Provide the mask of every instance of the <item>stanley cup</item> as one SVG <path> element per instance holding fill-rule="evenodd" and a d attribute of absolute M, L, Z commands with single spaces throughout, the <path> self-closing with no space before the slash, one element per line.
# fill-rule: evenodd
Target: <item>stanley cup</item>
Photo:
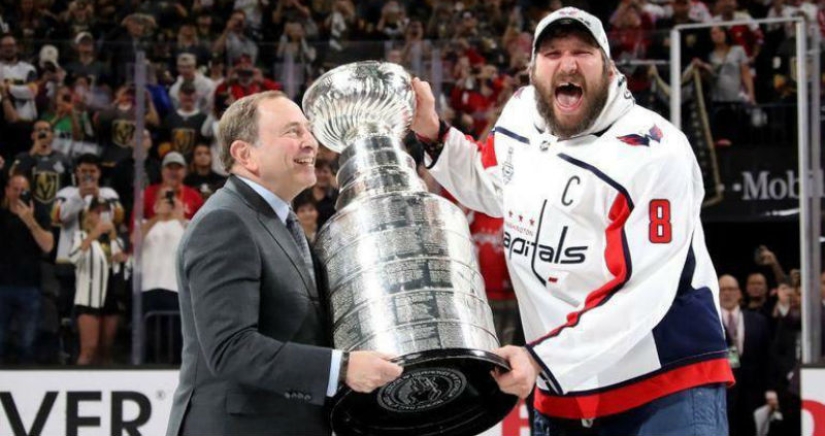
<path fill-rule="evenodd" d="M 332 427 L 338 435 L 476 435 L 498 422 L 512 409 L 517 397 L 501 393 L 489 372 L 495 368 L 508 370 L 506 362 L 490 351 L 499 346 L 466 218 L 459 208 L 443 198 L 429 193 L 416 171 L 415 162 L 404 150 L 402 139 L 411 124 L 416 104 L 409 74 L 396 64 L 361 61 L 339 67 L 321 76 L 306 92 L 302 105 L 318 141 L 340 154 L 337 178 L 340 190 L 336 213 L 317 234 L 316 247 L 329 277 L 329 299 L 334 346 L 347 351 L 374 350 L 400 356 L 395 360 L 405 368 L 401 377 L 371 394 L 357 394 L 344 386 L 332 401 Z"/>

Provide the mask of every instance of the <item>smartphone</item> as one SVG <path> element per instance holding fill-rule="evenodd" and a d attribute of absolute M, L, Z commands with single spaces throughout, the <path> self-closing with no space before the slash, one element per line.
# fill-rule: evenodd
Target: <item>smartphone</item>
<path fill-rule="evenodd" d="M 760 247 L 755 249 L 754 254 L 754 260 L 756 264 L 761 265 L 763 264 L 763 251 L 762 247 Z"/>
<path fill-rule="evenodd" d="M 23 190 L 25 191 L 22 191 L 19 197 L 20 200 L 24 202 L 27 206 L 31 204 L 32 198 L 31 192 L 27 190 Z"/>
<path fill-rule="evenodd" d="M 170 205 L 174 205 L 175 193 L 172 191 L 168 191 L 165 193 L 165 197 L 167 201 L 168 201 Z"/>

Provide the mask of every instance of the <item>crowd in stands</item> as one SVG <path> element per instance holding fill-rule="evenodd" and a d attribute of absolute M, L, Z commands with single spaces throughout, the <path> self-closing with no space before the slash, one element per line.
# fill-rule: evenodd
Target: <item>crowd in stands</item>
<path fill-rule="evenodd" d="M 174 253 L 188 221 L 226 179 L 215 138 L 218 119 L 229 104 L 243 96 L 278 88 L 298 102 L 314 79 L 335 66 L 356 60 L 379 59 L 398 63 L 434 83 L 442 118 L 479 141 L 488 135 L 505 102 L 521 86 L 528 84 L 532 30 L 544 15 L 565 5 L 579 6 L 596 14 L 607 24 L 614 62 L 628 76 L 629 88 L 642 103 L 653 98 L 653 77 L 666 71 L 671 42 L 669 30 L 679 24 L 803 16 L 813 24 L 810 31 L 825 32 L 825 0 L 579 0 L 426 0 L 0 0 L 0 183 L 4 188 L 0 194 L 0 363 L 106 364 L 117 360 L 118 334 L 129 312 L 132 274 L 139 262 L 147 327 L 146 357 L 148 362 L 173 363 L 181 342 L 162 315 L 177 311 Z M 799 423 L 787 414 L 798 413 L 799 313 L 799 283 L 784 273 L 770 250 L 758 262 L 774 266 L 772 278 L 757 273 L 747 277 L 744 295 L 732 275 L 719 278 L 731 345 L 738 345 L 739 375 L 750 381 L 738 384 L 731 404 L 732 424 L 749 434 L 782 424 Z M 682 33 L 682 70 L 697 71 L 705 82 L 716 147 L 736 146 L 741 139 L 737 129 L 756 105 L 788 103 L 795 99 L 794 26 L 787 24 L 752 24 L 692 29 Z M 519 342 L 518 319 L 500 248 L 500 220 L 469 214 L 499 332 L 505 343 Z M 293 206 L 310 240 L 334 212 L 337 195 L 335 154 L 322 148 L 316 166 L 318 184 L 298 197 Z M 135 63 L 138 52 L 146 53 L 145 88 L 136 87 Z M 135 172 L 135 159 L 144 160 L 144 172 Z M 761 424 L 752 419 L 756 410 L 766 417 Z M 142 192 L 142 204 L 134 204 L 137 192 Z M 139 117 L 145 129 L 137 134 Z"/>

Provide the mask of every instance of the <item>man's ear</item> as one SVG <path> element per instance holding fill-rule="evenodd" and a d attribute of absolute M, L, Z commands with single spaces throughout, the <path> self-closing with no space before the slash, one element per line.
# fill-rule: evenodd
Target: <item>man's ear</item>
<path fill-rule="evenodd" d="M 230 153 L 234 160 L 242 167 L 248 171 L 257 174 L 258 166 L 256 159 L 253 158 L 253 145 L 241 140 L 234 140 L 230 146 Z"/>

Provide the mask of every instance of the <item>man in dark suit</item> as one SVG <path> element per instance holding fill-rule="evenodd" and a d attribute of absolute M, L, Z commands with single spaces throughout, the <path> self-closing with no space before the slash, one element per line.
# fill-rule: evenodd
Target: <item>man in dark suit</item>
<path fill-rule="evenodd" d="M 323 301 L 326 278 L 311 257 L 305 237 L 288 205 L 297 194 L 315 183 L 314 161 L 318 146 L 299 107 L 280 92 L 265 92 L 238 100 L 224 113 L 219 126 L 223 163 L 231 175 L 224 188 L 212 196 L 190 223 L 179 250 L 177 265 L 184 344 L 179 386 L 175 394 L 167 435 L 329 435 L 330 429 L 325 402 L 343 382 L 357 392 L 369 392 L 397 378 L 403 369 L 388 360 L 392 357 L 369 351 L 343 352 L 329 348 L 331 342 Z"/>
<path fill-rule="evenodd" d="M 729 353 L 736 383 L 728 392 L 728 411 L 731 435 L 753 435 L 756 431 L 753 412 L 764 403 L 764 394 L 768 387 L 771 336 L 767 319 L 761 313 L 741 309 L 742 293 L 737 279 L 730 275 L 723 275 L 719 277 L 720 303 L 722 310 L 722 318 L 730 351 Z"/>

